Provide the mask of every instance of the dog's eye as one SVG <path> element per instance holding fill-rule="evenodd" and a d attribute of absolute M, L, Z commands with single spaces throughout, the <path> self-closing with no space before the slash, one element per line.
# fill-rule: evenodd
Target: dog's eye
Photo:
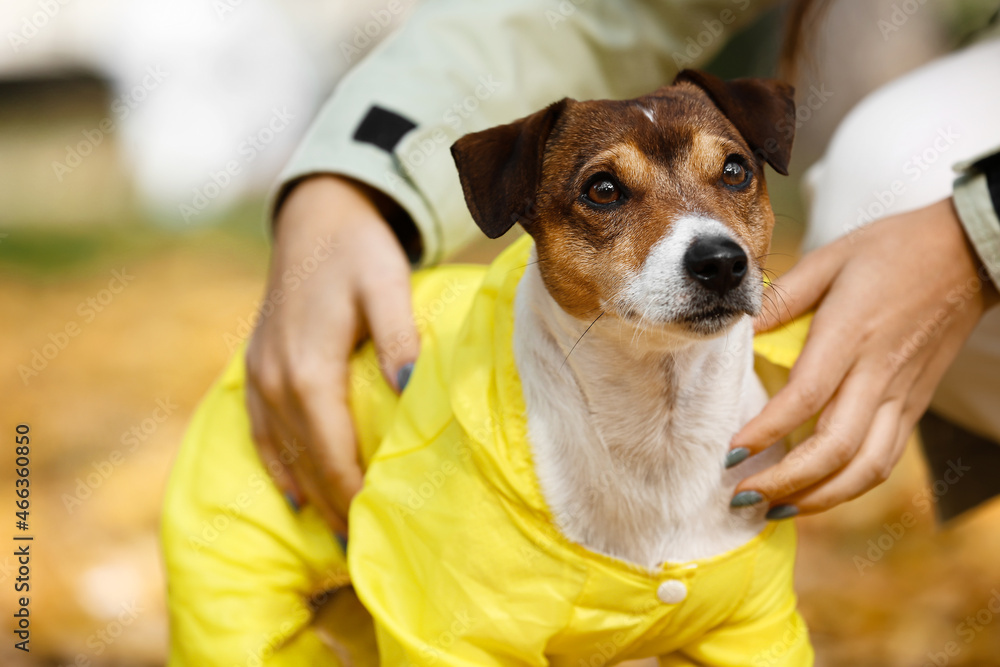
<path fill-rule="evenodd" d="M 736 156 L 730 156 L 726 161 L 723 168 L 722 177 L 722 181 L 726 186 L 736 189 L 741 189 L 749 184 L 751 176 L 751 172 L 746 168 L 741 159 Z"/>
<path fill-rule="evenodd" d="M 586 191 L 585 197 L 592 203 L 603 205 L 614 203 L 620 199 L 621 195 L 621 191 L 617 184 L 609 177 L 602 177 L 600 176 L 591 181 Z"/>

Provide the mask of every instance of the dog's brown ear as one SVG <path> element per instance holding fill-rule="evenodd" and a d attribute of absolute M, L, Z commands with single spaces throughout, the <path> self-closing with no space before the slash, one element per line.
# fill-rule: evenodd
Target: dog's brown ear
<path fill-rule="evenodd" d="M 772 79 L 748 78 L 725 81 L 705 72 L 687 69 L 680 72 L 673 83 L 687 81 L 701 88 L 726 117 L 731 121 L 757 156 L 767 162 L 780 174 L 787 175 L 795 129 L 794 87 L 784 82 Z"/>
<path fill-rule="evenodd" d="M 541 178 L 545 144 L 552 129 L 569 100 L 564 98 L 533 114 L 508 124 L 465 135 L 456 141 L 451 148 L 467 204 L 473 218 L 488 238 L 499 238 L 517 222 L 530 217 Z"/>

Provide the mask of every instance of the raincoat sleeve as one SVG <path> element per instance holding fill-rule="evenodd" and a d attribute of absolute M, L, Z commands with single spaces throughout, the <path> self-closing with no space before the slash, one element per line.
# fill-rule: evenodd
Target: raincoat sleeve
<path fill-rule="evenodd" d="M 344 546 L 310 505 L 295 513 L 272 481 L 273 472 L 264 466 L 253 443 L 245 400 L 245 362 L 242 348 L 203 400 L 192 418 L 170 477 L 164 503 L 161 533 L 167 578 L 170 631 L 170 667 L 230 667 L 237 664 L 264 667 L 349 664 L 364 667 L 378 664 L 372 621 L 351 590 Z M 368 342 L 351 358 L 349 396 L 362 466 L 367 469 L 398 410 L 399 398 L 383 378 L 373 346 Z M 454 266 L 413 274 L 415 321 L 430 353 L 448 320 L 440 316 L 444 306 L 460 321 L 482 277 L 483 268 Z M 282 465 L 289 465 L 305 452 L 300 445 L 290 441 L 278 455 Z"/>
<path fill-rule="evenodd" d="M 968 237 L 992 283 L 1000 289 L 1000 146 L 984 156 L 955 167 L 960 174 L 954 185 L 953 198 L 956 210 Z"/>
<path fill-rule="evenodd" d="M 309 598 L 348 581 L 343 552 L 318 515 L 307 507 L 299 517 L 293 513 L 270 478 L 254 449 L 245 405 L 242 355 L 236 355 L 220 381 L 213 387 L 196 412 L 171 475 L 164 506 L 162 532 L 168 583 L 168 608 L 170 627 L 170 667 L 228 667 L 235 664 L 287 667 L 308 664 L 340 664 L 332 653 L 309 628 L 313 618 Z M 294 446 L 286 451 L 287 457 L 300 455 Z"/>
<path fill-rule="evenodd" d="M 161 531 L 167 578 L 170 631 L 170 667 L 229 667 L 236 664 L 266 667 L 298 667 L 302 665 L 339 665 L 346 650 L 354 665 L 375 665 L 374 637 L 348 627 L 324 624 L 316 616 L 316 609 L 339 610 L 352 603 L 347 595 L 330 596 L 350 582 L 343 546 L 314 509 L 308 506 L 296 514 L 284 499 L 255 450 L 245 403 L 245 366 L 241 349 L 198 407 L 186 434 L 167 487 Z M 352 359 L 352 405 L 360 426 L 357 432 L 363 465 L 370 456 L 399 400 L 381 377 L 371 344 Z M 300 445 L 286 442 L 278 458 L 286 465 L 304 453 Z M 364 610 L 343 617 L 357 618 Z"/>
<path fill-rule="evenodd" d="M 273 200 L 276 208 L 295 182 L 311 174 L 328 173 L 350 176 L 388 195 L 406 211 L 420 233 L 423 249 L 421 265 L 435 264 L 479 235 L 466 209 L 449 148 L 460 135 L 517 119 L 565 96 L 581 99 L 634 97 L 670 83 L 678 69 L 703 64 L 737 31 L 765 7 L 776 3 L 766 0 L 621 0 L 612 3 L 558 0 L 426 0 L 391 38 L 362 58 L 346 46 L 345 57 L 361 59 L 338 85 L 280 178 Z"/>

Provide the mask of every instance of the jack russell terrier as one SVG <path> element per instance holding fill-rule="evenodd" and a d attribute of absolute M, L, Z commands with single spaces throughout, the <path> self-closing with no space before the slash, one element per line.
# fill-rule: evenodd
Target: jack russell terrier
<path fill-rule="evenodd" d="M 765 521 L 766 503 L 734 509 L 730 501 L 738 480 L 781 459 L 782 443 L 750 459 L 737 472 L 724 467 L 730 438 L 768 399 L 756 372 L 751 317 L 762 308 L 762 267 L 774 222 L 764 178 L 764 162 L 785 175 L 791 149 L 787 120 L 794 112 L 792 88 L 762 78 L 724 81 L 704 73 L 684 70 L 671 85 L 632 101 L 563 101 L 515 122 L 461 137 L 452 149 L 471 216 L 489 238 L 501 237 L 517 222 L 528 232 L 488 267 L 439 267 L 414 275 L 414 302 L 423 346 L 409 383 L 399 398 L 381 378 L 370 343 L 352 361 L 351 402 L 367 481 L 350 508 L 348 550 L 334 539 L 314 511 L 290 512 L 255 455 L 243 399 L 244 376 L 239 355 L 198 410 L 177 463 L 166 501 L 164 531 L 170 586 L 172 665 L 288 664 L 401 665 L 603 665 L 652 656 L 662 665 L 812 665 L 812 651 L 791 584 L 796 540 L 792 523 Z"/>

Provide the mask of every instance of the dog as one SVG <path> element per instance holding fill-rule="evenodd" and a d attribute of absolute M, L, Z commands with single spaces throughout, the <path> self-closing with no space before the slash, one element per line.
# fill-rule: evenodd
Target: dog
<path fill-rule="evenodd" d="M 191 499 L 191 485 L 220 469 L 253 471 L 253 448 L 242 404 L 242 366 L 235 363 L 196 415 L 168 493 L 165 527 L 174 655 L 193 655 L 190 637 L 213 636 L 218 651 L 241 656 L 267 623 L 259 618 L 288 607 L 288 628 L 268 645 L 271 654 L 304 665 L 337 659 L 343 664 L 424 665 L 602 665 L 655 656 L 662 665 L 811 665 L 812 649 L 791 588 L 796 536 L 791 523 L 766 523 L 764 506 L 733 509 L 730 499 L 738 480 L 781 459 L 781 442 L 731 471 L 723 465 L 731 436 L 763 407 L 768 395 L 755 372 L 752 320 L 764 298 L 761 260 L 768 252 L 773 224 L 763 165 L 787 175 L 794 104 L 791 86 L 766 79 L 723 80 L 687 69 L 670 85 L 632 101 L 560 101 L 519 121 L 464 136 L 451 147 L 471 218 L 492 239 L 519 225 L 527 232 L 486 269 L 442 266 L 414 278 L 414 302 L 422 327 L 422 351 L 408 385 L 399 399 L 379 377 L 371 345 L 352 361 L 352 401 L 367 481 L 351 506 L 349 548 L 344 553 L 313 514 L 291 515 L 272 491 L 196 557 L 177 546 L 225 504 L 225 497 Z M 206 581 L 202 571 L 223 572 L 217 562 L 261 562 L 255 582 L 234 587 L 262 600 L 229 606 L 223 628 L 200 596 L 232 593 L 233 582 Z M 262 596 L 271 584 L 282 592 Z"/>

